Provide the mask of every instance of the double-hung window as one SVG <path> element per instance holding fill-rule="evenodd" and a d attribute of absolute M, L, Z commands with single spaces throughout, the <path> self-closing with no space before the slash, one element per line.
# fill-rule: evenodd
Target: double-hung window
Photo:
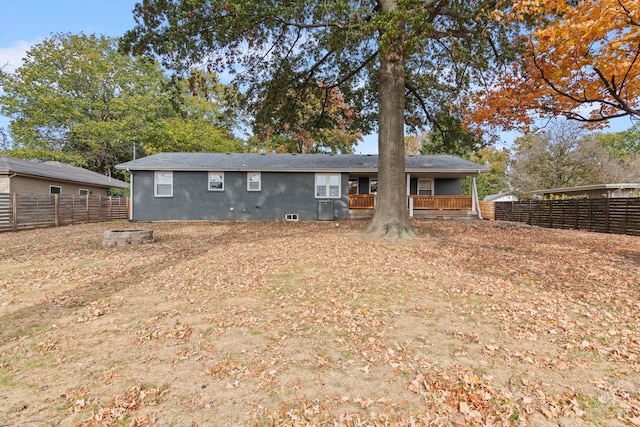
<path fill-rule="evenodd" d="M 419 179 L 418 182 L 418 195 L 427 196 L 431 196 L 433 193 L 433 180 L 429 179 Z"/>
<path fill-rule="evenodd" d="M 247 175 L 247 191 L 261 191 L 261 173 L 259 172 L 248 172 Z"/>
<path fill-rule="evenodd" d="M 154 172 L 154 197 L 173 197 L 173 172 Z"/>
<path fill-rule="evenodd" d="M 316 198 L 340 198 L 341 194 L 341 174 L 322 174 L 318 173 L 315 177 Z"/>
<path fill-rule="evenodd" d="M 208 172 L 208 191 L 224 191 L 224 172 Z"/>

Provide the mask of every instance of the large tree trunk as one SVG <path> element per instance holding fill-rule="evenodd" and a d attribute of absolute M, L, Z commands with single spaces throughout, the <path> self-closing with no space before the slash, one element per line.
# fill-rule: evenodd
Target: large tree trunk
<path fill-rule="evenodd" d="M 404 106 L 405 99 L 404 56 L 402 44 L 402 30 L 400 27 L 398 35 L 387 47 L 381 49 L 380 58 L 379 81 L 379 124 L 378 149 L 379 153 L 378 172 L 378 191 L 376 208 L 371 222 L 367 229 L 371 233 L 391 239 L 414 237 L 415 233 L 408 217 L 405 169 L 404 144 Z M 379 0 L 382 13 L 395 9 L 397 0 Z"/>

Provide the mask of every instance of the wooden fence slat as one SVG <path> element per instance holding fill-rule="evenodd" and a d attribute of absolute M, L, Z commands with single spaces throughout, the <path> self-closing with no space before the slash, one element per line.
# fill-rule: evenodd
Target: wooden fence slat
<path fill-rule="evenodd" d="M 577 229 L 588 231 L 619 234 L 640 235 L 640 198 L 615 198 L 611 199 L 582 199 L 558 201 L 540 201 L 494 202 L 495 220 L 522 222 L 532 225 L 550 228 Z"/>

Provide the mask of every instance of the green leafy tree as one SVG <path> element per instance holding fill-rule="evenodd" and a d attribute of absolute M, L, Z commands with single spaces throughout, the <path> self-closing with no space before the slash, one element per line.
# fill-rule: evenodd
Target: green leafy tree
<path fill-rule="evenodd" d="M 280 100 L 282 104 L 276 105 L 261 105 L 254 123 L 254 137 L 251 142 L 254 149 L 260 151 L 284 153 L 353 153 L 353 148 L 362 138 L 361 133 L 353 128 L 357 115 L 349 105 L 336 87 L 328 90 L 318 83 L 315 87 L 311 86 L 301 93 L 291 90 Z"/>
<path fill-rule="evenodd" d="M 480 174 L 476 178 L 476 185 L 479 199 L 483 199 L 488 195 L 509 191 L 508 183 L 506 178 L 506 174 L 509 163 L 510 153 L 506 148 L 498 149 L 494 147 L 483 147 L 472 154 L 467 158 L 471 161 L 486 166 L 491 170 L 487 173 Z M 463 193 L 471 195 L 471 178 L 464 178 L 462 185 Z"/>
<path fill-rule="evenodd" d="M 436 121 L 439 111 L 451 111 L 463 91 L 492 66 L 498 65 L 505 51 L 501 48 L 510 38 L 505 26 L 491 17 L 495 7 L 507 7 L 505 3 L 486 0 L 471 2 L 464 1 L 382 0 L 366 2 L 357 0 L 336 1 L 276 0 L 269 2 L 241 0 L 146 0 L 135 7 L 136 27 L 125 35 L 123 47 L 138 54 L 160 55 L 166 65 L 179 71 L 204 61 L 212 70 L 237 72 L 236 79 L 246 90 L 248 103 L 254 115 L 260 111 L 260 106 L 275 106 L 266 110 L 285 116 L 291 112 L 275 108 L 285 105 L 294 109 L 296 104 L 283 102 L 292 92 L 302 94 L 322 81 L 326 92 L 338 87 L 345 99 L 359 114 L 357 126 L 364 133 L 377 127 L 379 142 L 378 204 L 368 231 L 391 238 L 412 236 L 413 232 L 406 209 L 406 183 L 404 173 L 404 142 L 405 110 L 412 126 L 419 127 Z"/>
<path fill-rule="evenodd" d="M 133 58 L 117 53 L 117 40 L 106 37 L 91 35 L 55 34 L 29 50 L 22 66 L 11 74 L 4 74 L 0 81 L 4 93 L 0 98 L 0 106 L 2 113 L 11 117 L 10 128 L 15 148 L 26 153 L 50 152 L 50 156 L 65 158 L 73 163 L 103 173 L 119 162 L 130 158 L 132 140 L 152 146 L 161 128 L 161 119 L 171 113 L 167 95 L 162 92 L 163 75 L 159 66 L 151 61 Z"/>
<path fill-rule="evenodd" d="M 485 147 L 486 143 L 481 137 L 463 127 L 460 119 L 452 115 L 447 114 L 443 114 L 433 126 L 432 130 L 424 134 L 421 143 L 420 153 L 424 155 L 431 154 L 449 154 L 467 158 L 472 154 Z"/>
<path fill-rule="evenodd" d="M 231 85 L 222 84 L 214 73 L 192 70 L 187 78 L 173 78 L 170 84 L 170 100 L 175 114 L 165 119 L 162 123 L 161 135 L 147 150 L 149 154 L 160 152 L 238 152 L 244 149 L 243 142 L 234 136 L 233 131 L 240 123 L 238 112 L 239 92 Z"/>
<path fill-rule="evenodd" d="M 636 124 L 636 125 L 624 131 L 612 133 L 600 133 L 596 135 L 596 139 L 605 146 L 610 155 L 616 158 L 627 161 L 632 161 L 635 157 L 640 156 L 640 126 Z"/>
<path fill-rule="evenodd" d="M 232 134 L 232 128 L 238 123 L 235 105 L 237 93 L 230 87 L 221 84 L 214 74 L 194 71 L 187 78 L 168 80 L 157 62 L 142 58 L 133 58 L 118 52 L 118 40 L 102 36 L 91 35 L 55 34 L 28 51 L 23 65 L 11 74 L 5 73 L 0 78 L 4 93 L 0 98 L 1 112 L 11 117 L 10 129 L 14 144 L 8 155 L 25 158 L 51 159 L 85 167 L 103 174 L 113 169 L 114 165 L 132 159 L 135 145 L 138 156 L 163 151 L 238 151 L 243 149 L 242 143 Z"/>

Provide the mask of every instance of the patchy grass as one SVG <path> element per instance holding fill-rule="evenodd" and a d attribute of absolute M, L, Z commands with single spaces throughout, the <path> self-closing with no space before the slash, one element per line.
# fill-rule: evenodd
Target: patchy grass
<path fill-rule="evenodd" d="M 164 223 L 144 224 L 154 230 L 155 244 L 123 248 L 103 248 L 100 244 L 105 228 L 140 228 L 140 223 L 97 224 L 0 234 L 0 425 L 43 424 L 95 426 L 116 425 L 251 425 L 499 425 L 640 425 L 640 264 L 640 238 L 535 228 L 513 223 L 416 220 L 419 237 L 407 242 L 384 242 L 364 235 L 365 221 L 279 223 Z"/>

